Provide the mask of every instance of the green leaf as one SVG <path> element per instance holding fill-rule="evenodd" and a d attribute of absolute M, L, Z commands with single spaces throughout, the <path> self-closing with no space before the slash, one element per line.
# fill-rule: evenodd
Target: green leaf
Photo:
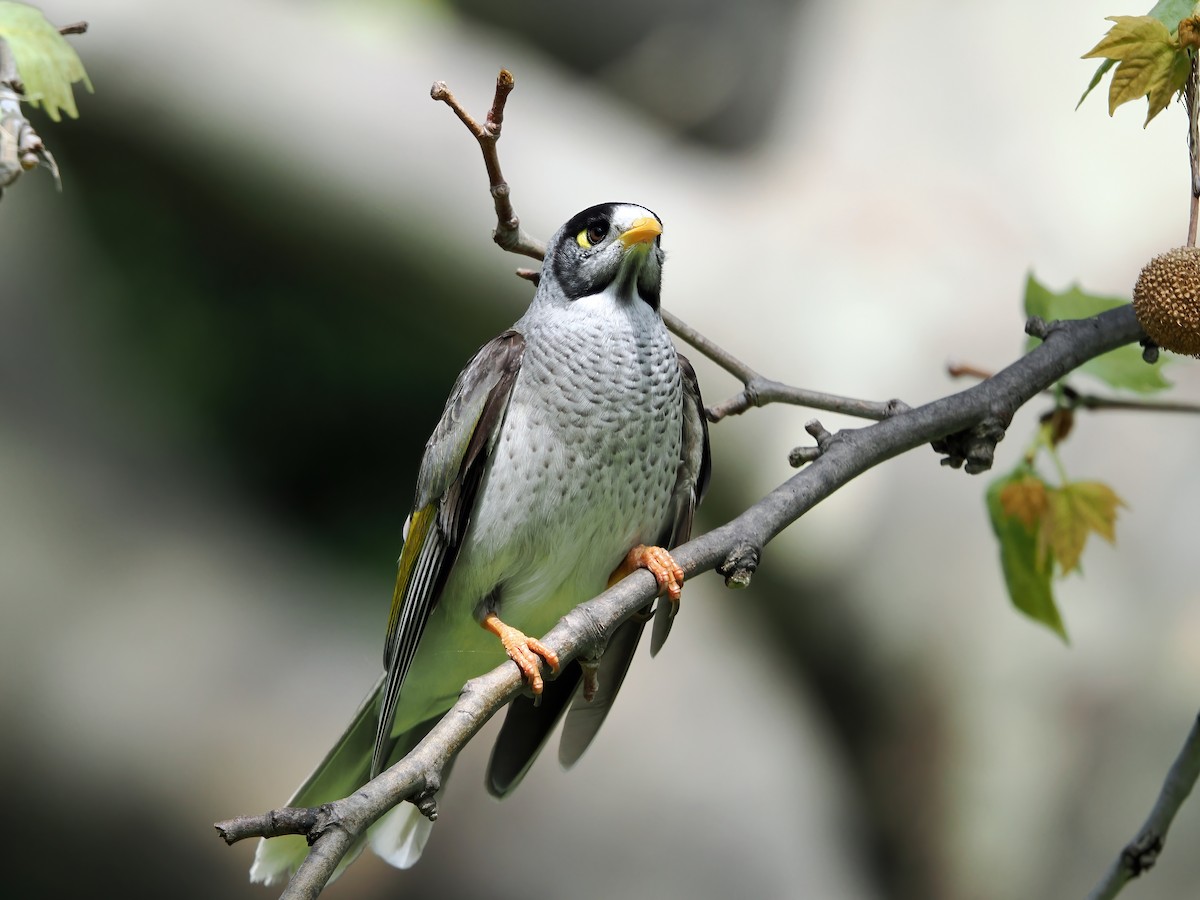
<path fill-rule="evenodd" d="M 1047 511 L 1038 536 L 1040 558 L 1050 557 L 1059 567 L 1064 576 L 1077 569 L 1089 532 L 1089 523 L 1079 512 L 1074 501 L 1074 495 L 1067 487 L 1048 491 Z"/>
<path fill-rule="evenodd" d="M 1144 126 L 1160 112 L 1168 106 L 1175 96 L 1184 90 L 1191 67 L 1190 54 L 1186 51 L 1171 53 L 1168 68 L 1161 79 L 1152 84 L 1147 94 L 1148 114 Z"/>
<path fill-rule="evenodd" d="M 1121 104 L 1149 97 L 1148 123 L 1183 88 L 1190 62 L 1187 51 L 1180 47 L 1164 23 L 1152 16 L 1109 16 L 1114 25 L 1105 36 L 1084 58 L 1104 58 L 1120 61 L 1110 81 L 1109 104 L 1110 116 Z"/>
<path fill-rule="evenodd" d="M 90 92 L 94 89 L 75 50 L 42 15 L 40 11 L 24 4 L 0 0 L 0 36 L 8 44 L 25 87 L 26 98 L 35 106 L 41 105 L 53 121 L 60 121 L 59 111 L 63 109 L 71 118 L 78 118 L 78 113 L 71 85 L 81 80 Z"/>
<path fill-rule="evenodd" d="M 1076 111 L 1080 107 L 1083 102 L 1090 93 L 1101 81 L 1106 73 L 1116 64 L 1117 60 L 1107 59 L 1100 64 L 1076 105 Z"/>
<path fill-rule="evenodd" d="M 1024 300 L 1024 311 L 1027 316 L 1039 316 L 1048 321 L 1090 317 L 1130 302 L 1124 298 L 1106 297 L 1084 293 L 1077 285 L 1072 285 L 1064 291 L 1055 293 L 1041 283 L 1030 273 L 1027 278 L 1027 282 Z M 1036 343 L 1038 339 L 1031 339 Z"/>
<path fill-rule="evenodd" d="M 1191 15 L 1195 0 L 1159 0 L 1147 14 L 1162 22 L 1172 32 L 1176 30 L 1180 21 Z"/>
<path fill-rule="evenodd" d="M 1082 58 L 1106 58 L 1114 60 L 1129 60 L 1158 52 L 1160 45 L 1169 46 L 1171 41 L 1170 32 L 1160 20 L 1150 16 L 1110 16 L 1106 20 L 1115 23 L 1101 40 L 1091 50 L 1084 54 Z"/>
<path fill-rule="evenodd" d="M 1051 554 L 1064 575 L 1079 569 L 1079 561 L 1089 536 L 1094 531 L 1110 543 L 1115 543 L 1115 524 L 1117 507 L 1124 504 L 1111 488 L 1101 482 L 1073 482 L 1047 491 L 1047 505 L 1039 534 L 1040 550 Z"/>
<path fill-rule="evenodd" d="M 1183 82 L 1180 78 L 1181 70 L 1185 81 L 1187 77 L 1186 54 L 1179 53 L 1164 72 L 1164 78 L 1145 91 L 1145 95 L 1150 95 L 1150 108 L 1146 116 L 1146 125 L 1169 104 L 1176 91 L 1182 89 Z M 1152 18 L 1163 24 L 1168 36 L 1175 34 L 1182 19 L 1192 16 L 1193 0 L 1158 0 L 1146 17 L 1120 17 L 1125 18 Z M 1113 57 L 1100 64 L 1075 106 L 1077 110 L 1086 99 L 1120 58 Z M 1106 36 L 1083 59 L 1095 53 L 1110 39 Z M 1113 103 L 1114 97 L 1110 89 L 1109 100 L 1109 115 L 1120 103 Z"/>
<path fill-rule="evenodd" d="M 1079 370 L 1103 381 L 1112 387 L 1144 394 L 1159 391 L 1171 386 L 1161 372 L 1167 358 L 1167 354 L 1161 354 L 1157 362 L 1149 364 L 1143 360 L 1140 348 L 1135 345 L 1127 345 L 1094 358 L 1083 364 Z M 1129 302 L 1123 298 L 1103 297 L 1085 293 L 1076 284 L 1059 293 L 1052 292 L 1030 273 L 1027 278 L 1023 309 L 1027 316 L 1039 316 L 1048 321 L 1087 318 Z M 1026 353 L 1041 341 L 1031 336 L 1027 342 Z"/>
<path fill-rule="evenodd" d="M 1089 528 L 1111 544 L 1115 544 L 1115 526 L 1117 507 L 1126 505 L 1107 484 L 1100 482 L 1074 482 L 1064 487 L 1072 493 L 1074 504 L 1079 514 L 1088 524 Z"/>
<path fill-rule="evenodd" d="M 1005 510 L 1001 495 L 1010 484 L 1018 484 L 1029 477 L 1028 470 L 1021 466 L 1018 470 L 991 483 L 987 492 L 986 501 L 992 527 L 1000 546 L 1000 561 L 1007 589 L 1014 606 L 1034 620 L 1047 626 L 1067 642 L 1067 634 L 1055 603 L 1051 582 L 1053 562 L 1046 554 L 1039 559 L 1037 530 L 1030 531 L 1018 515 L 1009 515 Z"/>
<path fill-rule="evenodd" d="M 1005 516 L 1019 520 L 1030 533 L 1036 532 L 1045 513 L 1047 502 L 1047 487 L 1044 481 L 1031 472 L 1023 475 L 1015 475 L 1006 479 L 998 494 L 998 499 Z"/>

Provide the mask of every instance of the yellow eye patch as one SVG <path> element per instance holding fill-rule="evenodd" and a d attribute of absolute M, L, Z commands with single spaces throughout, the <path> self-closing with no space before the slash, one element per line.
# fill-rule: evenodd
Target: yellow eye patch
<path fill-rule="evenodd" d="M 589 249 L 603 241 L 609 233 L 610 227 L 610 221 L 603 217 L 594 217 L 586 223 L 586 228 L 577 234 L 576 241 L 581 248 Z"/>

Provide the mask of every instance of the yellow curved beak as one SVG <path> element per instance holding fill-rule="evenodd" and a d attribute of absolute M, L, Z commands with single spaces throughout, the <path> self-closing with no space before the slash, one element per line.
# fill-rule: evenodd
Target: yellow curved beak
<path fill-rule="evenodd" d="M 634 221 L 629 229 L 620 235 L 619 239 L 626 249 L 637 244 L 650 242 L 662 233 L 662 227 L 654 217 L 643 217 Z"/>

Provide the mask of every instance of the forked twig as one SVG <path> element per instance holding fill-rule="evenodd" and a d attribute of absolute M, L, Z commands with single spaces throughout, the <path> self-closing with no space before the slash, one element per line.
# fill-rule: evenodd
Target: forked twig
<path fill-rule="evenodd" d="M 516 82 L 509 70 L 501 69 L 498 76 L 493 102 L 482 125 L 477 122 L 458 101 L 444 81 L 436 81 L 431 88 L 432 99 L 446 103 L 455 113 L 476 139 L 482 151 L 497 216 L 497 226 L 493 233 L 493 240 L 504 250 L 541 260 L 545 254 L 545 244 L 523 231 L 510 199 L 510 188 L 501 171 L 497 150 L 506 102 Z"/>
<path fill-rule="evenodd" d="M 899 401 L 873 402 L 803 389 L 765 378 L 670 312 L 662 310 L 663 320 L 671 331 L 743 382 L 743 390 L 729 400 L 705 410 L 707 417 L 714 423 L 729 415 L 739 414 L 751 408 L 774 403 L 784 403 L 837 412 L 866 419 L 881 420 L 906 406 Z M 510 198 L 510 189 L 502 174 L 497 147 L 507 98 L 515 86 L 515 79 L 509 71 L 502 69 L 498 75 L 493 103 L 484 124 L 479 124 L 462 106 L 444 81 L 436 81 L 431 88 L 431 97 L 448 105 L 481 145 L 496 211 L 497 225 L 492 237 L 502 249 L 541 260 L 545 254 L 545 244 L 522 231 Z M 534 269 L 517 269 L 518 276 L 537 283 L 538 274 Z"/>

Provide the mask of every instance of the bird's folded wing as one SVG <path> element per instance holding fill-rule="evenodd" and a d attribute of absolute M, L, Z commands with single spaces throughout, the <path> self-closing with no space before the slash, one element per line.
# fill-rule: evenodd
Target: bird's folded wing
<path fill-rule="evenodd" d="M 501 426 L 520 367 L 525 344 L 521 333 L 509 330 L 483 346 L 458 377 L 441 418 L 427 444 L 418 477 L 414 510 L 405 526 L 405 536 L 389 620 L 384 657 L 386 680 L 382 696 L 371 776 L 385 768 L 392 745 L 391 730 L 402 685 L 431 612 L 435 607 L 468 527 L 487 460 Z"/>
<path fill-rule="evenodd" d="M 711 456 L 708 428 L 696 373 L 689 360 L 682 354 L 677 353 L 682 376 L 683 396 L 683 421 L 680 464 L 672 497 L 673 511 L 673 522 L 666 546 L 671 549 L 689 540 L 695 511 L 706 493 L 711 473 Z M 657 606 L 651 639 L 651 655 L 656 654 L 665 642 L 670 630 L 674 604 L 660 601 Z"/>

